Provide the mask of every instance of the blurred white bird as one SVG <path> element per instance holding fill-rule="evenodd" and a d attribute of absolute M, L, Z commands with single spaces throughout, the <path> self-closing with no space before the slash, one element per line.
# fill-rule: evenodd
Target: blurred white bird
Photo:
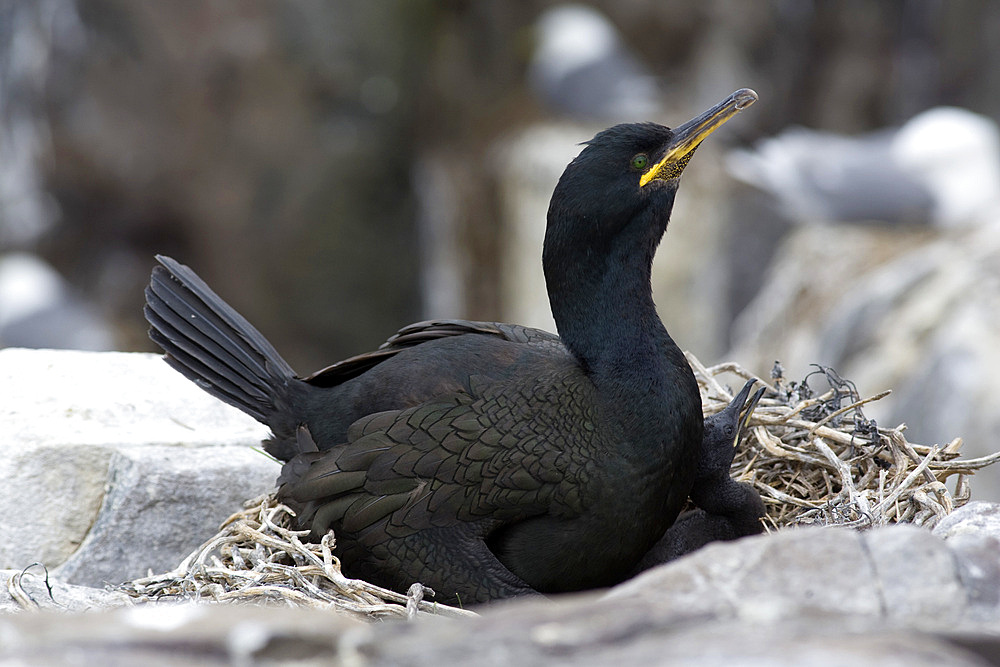
<path fill-rule="evenodd" d="M 733 176 L 773 195 L 791 218 L 801 221 L 829 221 L 931 224 L 942 227 L 958 227 L 995 219 L 1000 203 L 1000 134 L 994 121 L 959 107 L 937 107 L 919 114 L 898 129 L 883 130 L 853 137 L 795 127 L 757 143 L 754 149 L 730 151 L 725 164 Z"/>
<path fill-rule="evenodd" d="M 554 7 L 543 12 L 535 24 L 537 46 L 528 69 L 529 83 L 537 96 L 549 107 L 580 119 L 608 122 L 639 121 L 659 117 L 660 97 L 655 78 L 634 54 L 628 49 L 614 25 L 596 9 L 579 4 L 568 4 Z"/>

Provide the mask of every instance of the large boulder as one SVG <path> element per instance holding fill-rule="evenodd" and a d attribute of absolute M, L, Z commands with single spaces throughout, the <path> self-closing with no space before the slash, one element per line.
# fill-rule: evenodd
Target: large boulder
<path fill-rule="evenodd" d="M 1 657 L 26 665 L 63 664 L 84 651 L 88 659 L 118 664 L 170 664 L 183 646 L 186 659 L 202 664 L 252 664 L 300 660 L 310 664 L 357 665 L 541 665 L 670 664 L 709 667 L 732 664 L 818 666 L 851 664 L 983 666 L 996 663 L 1000 610 L 996 596 L 986 599 L 978 591 L 998 589 L 1000 562 L 995 519 L 1000 506 L 983 504 L 958 510 L 933 533 L 915 526 L 895 525 L 864 532 L 841 528 L 800 528 L 708 546 L 674 562 L 656 568 L 610 591 L 562 596 L 552 600 L 522 599 L 480 608 L 481 618 L 364 624 L 330 611 L 221 605 L 154 605 L 88 614 L 0 616 Z M 56 587 L 52 600 L 36 582 L 33 591 L 43 607 L 62 601 L 66 590 Z"/>
<path fill-rule="evenodd" d="M 62 565 L 61 575 L 67 582 L 94 585 L 118 583 L 147 573 L 148 569 L 169 569 L 216 531 L 220 522 L 239 509 L 244 500 L 272 490 L 279 465 L 257 450 L 267 429 L 242 413 L 213 398 L 171 369 L 157 355 L 39 350 L 0 349 L 0 434 L 0 506 L 10 509 L 0 514 L 0 568 L 20 569 L 37 561 L 51 569 Z"/>

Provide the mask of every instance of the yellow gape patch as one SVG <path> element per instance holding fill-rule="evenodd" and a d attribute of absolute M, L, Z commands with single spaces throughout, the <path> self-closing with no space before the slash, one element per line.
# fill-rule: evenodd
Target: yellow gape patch
<path fill-rule="evenodd" d="M 691 159 L 697 147 L 697 145 L 679 159 L 672 161 L 662 160 L 656 165 L 645 173 L 643 175 L 640 180 L 640 187 L 644 186 L 652 180 L 671 180 L 679 177 Z"/>

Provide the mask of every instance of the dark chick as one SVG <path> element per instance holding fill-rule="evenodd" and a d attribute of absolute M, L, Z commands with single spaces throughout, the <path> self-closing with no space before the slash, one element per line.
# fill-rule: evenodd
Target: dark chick
<path fill-rule="evenodd" d="M 731 476 L 731 466 L 752 414 L 766 387 L 762 387 L 750 395 L 756 380 L 751 379 L 724 409 L 706 418 L 695 480 L 691 490 L 690 498 L 697 508 L 681 514 L 656 544 L 644 556 L 634 573 L 674 559 L 697 549 L 710 542 L 730 540 L 763 532 L 764 502 L 752 485 L 735 481 Z"/>
<path fill-rule="evenodd" d="M 525 594 L 571 591 L 611 585 L 625 578 L 676 517 L 697 479 L 703 425 L 699 390 L 684 357 L 655 312 L 650 286 L 651 262 L 669 219 L 681 173 L 702 139 L 756 99 L 754 92 L 742 89 L 695 119 L 673 130 L 652 123 L 619 125 L 597 134 L 566 169 L 551 196 L 543 253 L 547 289 L 559 336 L 515 325 L 464 321 L 424 322 L 404 328 L 377 351 L 349 359 L 307 377 L 298 377 L 261 334 L 209 289 L 188 267 L 161 256 L 146 293 L 150 336 L 165 350 L 168 363 L 206 390 L 272 428 L 265 449 L 284 462 L 277 496 L 297 512 L 297 521 L 318 536 L 333 528 L 345 573 L 403 592 L 415 581 L 434 588 L 440 601 L 472 603 Z"/>

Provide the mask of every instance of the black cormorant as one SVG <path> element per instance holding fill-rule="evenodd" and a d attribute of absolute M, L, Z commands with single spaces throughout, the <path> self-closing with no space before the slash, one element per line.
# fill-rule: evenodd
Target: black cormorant
<path fill-rule="evenodd" d="M 316 535 L 333 528 L 345 573 L 404 592 L 415 581 L 435 589 L 441 601 L 472 603 L 524 594 L 571 591 L 611 585 L 625 578 L 674 521 L 698 478 L 703 428 L 700 395 L 692 371 L 655 311 L 650 288 L 651 260 L 666 228 L 681 174 L 702 139 L 758 98 L 745 88 L 675 130 L 652 123 L 618 125 L 597 134 L 563 172 L 551 199 L 542 256 L 547 288 L 559 335 L 514 325 L 461 321 L 424 322 L 404 328 L 378 350 L 342 362 L 300 379 L 261 334 L 217 296 L 188 267 L 161 256 L 146 292 L 150 336 L 165 350 L 168 363 L 210 393 L 250 414 L 273 430 L 264 448 L 284 462 L 277 494 Z"/>

